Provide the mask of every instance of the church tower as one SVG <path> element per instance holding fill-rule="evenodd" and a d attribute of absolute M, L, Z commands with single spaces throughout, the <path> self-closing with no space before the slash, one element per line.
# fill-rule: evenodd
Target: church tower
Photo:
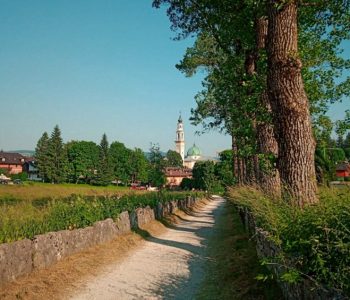
<path fill-rule="evenodd" d="M 176 152 L 180 154 L 182 158 L 183 162 L 184 161 L 185 155 L 185 147 L 184 132 L 183 123 L 181 115 L 180 115 L 178 120 L 176 134 L 175 147 L 176 145 Z"/>

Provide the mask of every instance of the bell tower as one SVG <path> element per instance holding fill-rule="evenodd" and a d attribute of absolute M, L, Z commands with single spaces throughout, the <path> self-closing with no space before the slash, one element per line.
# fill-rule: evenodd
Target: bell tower
<path fill-rule="evenodd" d="M 184 131 L 182 118 L 180 113 L 177 125 L 176 135 L 176 139 L 175 142 L 176 152 L 180 154 L 182 158 L 183 162 L 184 160 L 185 152 L 185 148 Z"/>

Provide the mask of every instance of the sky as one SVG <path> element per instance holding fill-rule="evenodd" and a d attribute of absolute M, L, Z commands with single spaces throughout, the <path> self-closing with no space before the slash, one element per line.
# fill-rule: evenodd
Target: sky
<path fill-rule="evenodd" d="M 201 88 L 201 81 L 203 74 L 188 79 L 175 68 L 187 48 L 192 45 L 193 40 L 173 41 L 174 34 L 170 29 L 170 23 L 163 9 L 158 10 L 151 7 L 152 1 L 142 0 L 30 0 L 0 0 L 0 110 L 1 114 L 0 137 L 0 149 L 6 150 L 33 149 L 44 130 L 50 134 L 56 124 L 60 127 L 64 141 L 77 140 L 89 140 L 99 143 L 103 133 L 107 134 L 109 142 L 120 141 L 130 148 L 137 147 L 147 151 L 152 143 L 158 143 L 163 151 L 174 148 L 176 125 L 180 110 L 184 121 L 186 150 L 195 142 L 201 149 L 204 155 L 214 156 L 219 151 L 230 148 L 230 137 L 216 132 L 212 132 L 199 136 L 194 133 L 202 128 L 192 126 L 188 120 L 191 108 L 195 106 L 194 96 Z M 331 107 L 330 114 L 333 119 L 343 118 L 345 109 L 350 108 L 348 101 Z"/>

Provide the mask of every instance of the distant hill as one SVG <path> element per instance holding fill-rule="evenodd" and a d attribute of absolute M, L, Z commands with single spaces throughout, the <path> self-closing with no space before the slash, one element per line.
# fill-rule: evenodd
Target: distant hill
<path fill-rule="evenodd" d="M 34 156 L 35 152 L 34 150 L 10 150 L 12 151 L 8 151 L 6 152 L 14 153 L 18 153 L 24 156 L 30 157 Z"/>

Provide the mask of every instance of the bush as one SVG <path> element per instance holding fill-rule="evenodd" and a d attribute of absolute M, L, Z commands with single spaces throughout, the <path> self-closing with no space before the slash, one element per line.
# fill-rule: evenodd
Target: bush
<path fill-rule="evenodd" d="M 347 182 L 350 182 L 350 177 L 346 177 L 343 179 Z"/>
<path fill-rule="evenodd" d="M 344 177 L 337 177 L 337 181 L 344 181 Z"/>
<path fill-rule="evenodd" d="M 325 189 L 321 191 L 319 204 L 307 207 L 303 210 L 290 206 L 279 199 L 270 199 L 254 189 L 239 189 L 230 191 L 230 196 L 233 202 L 240 206 L 247 207 L 254 215 L 257 225 L 268 231 L 275 242 L 280 245 L 285 257 L 294 262 L 296 268 L 300 274 L 305 274 L 324 286 L 341 290 L 349 294 L 350 290 L 350 197 L 350 191 Z"/>

